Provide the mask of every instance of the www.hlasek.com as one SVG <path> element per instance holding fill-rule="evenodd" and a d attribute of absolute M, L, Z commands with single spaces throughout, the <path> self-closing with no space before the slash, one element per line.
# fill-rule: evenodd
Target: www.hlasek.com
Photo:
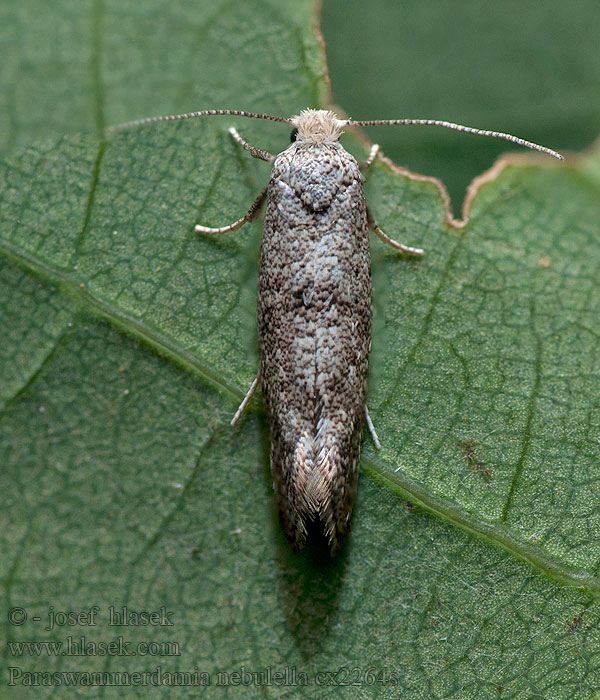
<path fill-rule="evenodd" d="M 172 640 L 133 643 L 119 636 L 109 641 L 92 641 L 82 635 L 78 637 L 68 636 L 65 641 L 33 641 L 7 642 L 7 648 L 9 655 L 14 657 L 67 656 L 79 657 L 86 656 L 181 656 L 180 644 Z"/>

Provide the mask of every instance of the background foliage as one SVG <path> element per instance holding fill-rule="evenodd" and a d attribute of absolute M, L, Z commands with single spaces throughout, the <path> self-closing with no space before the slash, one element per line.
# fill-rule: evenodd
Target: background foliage
<path fill-rule="evenodd" d="M 569 4 L 556 2 L 530 3 L 467 0 L 458 4 L 449 0 L 426 0 L 416 3 L 399 3 L 392 0 L 372 0 L 367 9 L 360 0 L 335 1 L 323 0 L 323 30 L 327 44 L 327 58 L 336 101 L 354 118 L 431 117 L 513 133 L 561 150 L 580 150 L 590 145 L 600 132 L 600 106 L 597 96 L 600 56 L 595 43 L 600 32 L 600 15 L 594 0 L 578 0 Z M 443 178 L 459 210 L 463 194 L 471 179 L 490 166 L 494 159 L 511 147 L 500 142 L 432 129 L 380 128 L 368 132 L 392 159 L 418 172 Z"/>

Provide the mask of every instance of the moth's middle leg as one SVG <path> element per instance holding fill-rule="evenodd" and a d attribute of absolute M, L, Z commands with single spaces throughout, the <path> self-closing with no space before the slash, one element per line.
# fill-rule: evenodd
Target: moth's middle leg
<path fill-rule="evenodd" d="M 239 229 L 246 223 L 253 220 L 257 217 L 261 207 L 266 197 L 267 191 L 267 186 L 258 195 L 245 215 L 231 224 L 223 227 L 215 228 L 207 227 L 200 225 L 195 225 L 195 231 L 197 232 L 211 234 L 224 234 Z"/>
<path fill-rule="evenodd" d="M 412 247 L 399 243 L 385 234 L 376 223 L 371 212 L 367 206 L 367 221 L 369 228 L 371 228 L 382 241 L 395 249 L 405 254 L 417 256 L 424 256 L 424 250 L 419 248 Z"/>

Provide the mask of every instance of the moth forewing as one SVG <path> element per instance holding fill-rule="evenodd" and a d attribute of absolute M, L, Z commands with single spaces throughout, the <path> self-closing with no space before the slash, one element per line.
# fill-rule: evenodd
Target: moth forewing
<path fill-rule="evenodd" d="M 371 284 L 367 214 L 358 162 L 337 142 L 317 144 L 298 140 L 275 159 L 268 190 L 260 259 L 258 294 L 258 327 L 260 366 L 265 404 L 270 423 L 271 468 L 285 534 L 297 549 L 303 545 L 310 522 L 320 522 L 333 550 L 339 545 L 348 526 L 356 491 L 364 416 L 369 350 L 371 339 Z"/>

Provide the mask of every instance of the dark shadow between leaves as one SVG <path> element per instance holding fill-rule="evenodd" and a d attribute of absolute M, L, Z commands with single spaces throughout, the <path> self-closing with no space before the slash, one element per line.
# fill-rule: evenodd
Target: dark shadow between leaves
<path fill-rule="evenodd" d="M 336 618 L 338 603 L 338 597 L 346 568 L 348 547 L 348 537 L 334 557 L 330 553 L 329 545 L 321 531 L 309 531 L 307 543 L 302 551 L 294 552 L 283 534 L 277 514 L 275 525 L 279 528 L 277 563 L 279 567 L 278 576 L 282 606 L 287 618 L 291 633 L 304 660 L 309 661 L 325 647 L 331 625 Z"/>
<path fill-rule="evenodd" d="M 340 550 L 333 557 L 330 553 L 329 545 L 318 526 L 311 530 L 304 549 L 299 552 L 293 551 L 282 530 L 272 485 L 271 472 L 269 461 L 269 427 L 264 413 L 260 422 L 266 475 L 271 493 L 271 520 L 275 535 L 271 540 L 276 543 L 275 561 L 278 568 L 277 576 L 282 604 L 292 634 L 303 659 L 308 662 L 325 647 L 331 624 L 336 616 L 338 596 L 346 567 L 349 534 Z"/>
<path fill-rule="evenodd" d="M 330 553 L 329 545 L 318 526 L 310 530 L 304 550 L 297 552 L 293 551 L 282 530 L 272 484 L 269 460 L 269 431 L 266 417 L 263 412 L 260 422 L 261 439 L 263 446 L 265 477 L 268 481 L 271 493 L 271 516 L 277 550 L 273 555 L 279 570 L 277 574 L 282 604 L 292 634 L 304 660 L 309 661 L 325 647 L 331 624 L 336 617 L 339 593 L 346 568 L 349 536 L 349 531 L 343 544 L 333 557 Z"/>

